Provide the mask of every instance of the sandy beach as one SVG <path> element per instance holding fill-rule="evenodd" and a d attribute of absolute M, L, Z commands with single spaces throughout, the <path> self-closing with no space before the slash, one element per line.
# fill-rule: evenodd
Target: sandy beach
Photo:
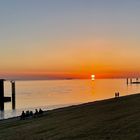
<path fill-rule="evenodd" d="M 0 139 L 3 140 L 42 140 L 82 140 L 80 139 L 87 140 L 100 140 L 105 139 L 122 140 L 126 139 L 129 140 L 140 139 L 140 94 L 136 94 L 132 95 L 126 96 L 115 99 L 115 98 L 99 101 L 73 106 L 57 109 L 45 112 L 43 116 L 37 118 L 33 118 L 24 120 L 20 120 L 19 117 L 9 119 L 0 121 Z"/>

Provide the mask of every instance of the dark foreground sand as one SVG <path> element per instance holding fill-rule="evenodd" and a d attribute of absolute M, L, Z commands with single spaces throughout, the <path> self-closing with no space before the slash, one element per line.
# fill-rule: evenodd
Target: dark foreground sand
<path fill-rule="evenodd" d="M 43 116 L 38 118 L 34 118 L 26 120 L 20 120 L 17 118 L 0 121 L 0 140 L 105 140 L 140 140 L 140 93 L 135 95 L 125 96 L 118 99 L 111 99 L 90 103 L 59 109 L 49 111 Z"/>

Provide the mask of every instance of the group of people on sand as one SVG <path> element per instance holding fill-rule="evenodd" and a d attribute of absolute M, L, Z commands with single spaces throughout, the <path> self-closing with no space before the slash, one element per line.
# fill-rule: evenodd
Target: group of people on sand
<path fill-rule="evenodd" d="M 21 115 L 21 117 L 20 115 L 21 120 L 27 119 L 28 118 L 37 117 L 42 115 L 44 111 L 40 108 L 39 111 L 36 109 L 35 108 L 35 113 L 32 112 L 34 111 L 29 111 L 29 110 L 25 112 L 23 110 Z"/>
<path fill-rule="evenodd" d="M 120 95 L 120 93 L 118 92 L 115 93 L 115 98 L 119 97 Z"/>

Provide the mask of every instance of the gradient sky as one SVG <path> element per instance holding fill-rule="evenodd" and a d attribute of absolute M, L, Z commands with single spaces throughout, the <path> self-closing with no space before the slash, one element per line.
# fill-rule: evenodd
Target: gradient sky
<path fill-rule="evenodd" d="M 140 75 L 140 66 L 139 62 L 140 58 L 140 0 L 2 0 L 0 3 L 0 76 L 4 78 L 34 78 L 32 77 L 41 78 L 54 77 L 58 78 L 67 77 L 73 77 L 88 78 L 91 74 L 95 74 L 98 78 L 109 77 L 123 77 Z"/>

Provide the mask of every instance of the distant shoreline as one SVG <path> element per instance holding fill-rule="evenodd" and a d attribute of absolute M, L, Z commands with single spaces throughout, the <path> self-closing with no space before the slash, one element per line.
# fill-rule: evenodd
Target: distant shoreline
<path fill-rule="evenodd" d="M 26 79 L 18 78 L 20 79 L 12 78 L 1 78 L 3 79 L 7 79 L 7 81 L 12 81 L 10 80 L 19 81 L 47 81 L 51 80 L 49 81 L 54 80 L 91 80 L 91 78 L 50 78 L 46 79 L 48 78 L 44 79 L 36 79 L 38 78 L 34 79 L 29 78 L 31 79 Z M 124 77 L 120 77 L 116 78 L 118 77 L 114 78 L 113 77 L 111 78 L 96 78 L 95 80 L 109 79 L 127 79 L 127 76 L 126 78 Z M 134 79 L 135 79 L 135 78 L 134 77 Z"/>

